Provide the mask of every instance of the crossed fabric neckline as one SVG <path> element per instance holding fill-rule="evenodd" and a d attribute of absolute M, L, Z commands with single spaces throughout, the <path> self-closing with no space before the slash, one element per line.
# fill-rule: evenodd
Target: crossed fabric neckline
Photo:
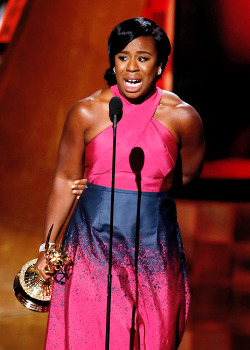
<path fill-rule="evenodd" d="M 131 151 L 141 137 L 153 117 L 158 106 L 162 95 L 162 90 L 156 86 L 156 92 L 141 104 L 137 105 L 131 103 L 123 97 L 121 95 L 116 84 L 111 87 L 112 95 L 120 97 L 123 103 L 123 114 L 124 116 L 117 125 L 117 140 L 116 147 L 117 151 L 116 160 L 116 164 L 119 164 Z M 110 170 L 112 166 L 110 159 L 110 154 L 109 150 L 112 148 L 113 138 L 113 129 L 111 125 L 94 138 L 85 148 L 91 149 L 92 143 L 97 139 L 100 134 L 105 141 L 106 147 L 102 147 L 102 152 L 98 155 L 98 159 L 102 160 L 99 165 L 97 159 L 93 159 L 96 174 L 97 173 L 103 173 L 103 164 L 109 165 L 105 172 Z M 88 165 L 92 163 L 91 161 Z"/>

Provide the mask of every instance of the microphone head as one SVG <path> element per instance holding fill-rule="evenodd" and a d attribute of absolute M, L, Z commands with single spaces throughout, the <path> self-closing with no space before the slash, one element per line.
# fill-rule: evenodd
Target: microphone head
<path fill-rule="evenodd" d="M 114 116 L 116 116 L 117 120 L 116 122 L 119 122 L 121 120 L 122 116 L 122 110 L 123 104 L 121 98 L 114 96 L 116 97 L 112 97 L 109 103 L 109 113 L 110 119 L 113 124 L 114 120 Z"/>

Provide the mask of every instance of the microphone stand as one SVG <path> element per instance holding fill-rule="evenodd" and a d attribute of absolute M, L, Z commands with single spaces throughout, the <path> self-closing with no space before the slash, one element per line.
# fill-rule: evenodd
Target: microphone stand
<path fill-rule="evenodd" d="M 110 235 L 109 256 L 109 261 L 108 280 L 107 301 L 106 325 L 106 335 L 105 350 L 109 350 L 110 329 L 110 325 L 111 303 L 111 297 L 112 275 L 112 256 L 113 234 L 113 228 L 114 206 L 114 195 L 115 173 L 115 168 L 116 146 L 116 135 L 117 119 L 117 115 L 114 115 L 113 124 L 113 149 L 112 170 L 112 178 L 111 199 L 111 204 L 110 225 Z"/>

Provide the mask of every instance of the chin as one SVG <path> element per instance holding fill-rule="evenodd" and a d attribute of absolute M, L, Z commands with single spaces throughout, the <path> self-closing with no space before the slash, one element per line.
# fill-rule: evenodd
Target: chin
<path fill-rule="evenodd" d="M 148 98 L 153 94 L 155 90 L 155 85 L 152 89 L 148 90 L 145 91 L 141 90 L 135 93 L 126 93 L 125 97 L 131 102 L 134 103 L 141 103 Z"/>
<path fill-rule="evenodd" d="M 133 103 L 137 103 L 137 101 L 142 100 L 145 98 L 145 94 L 143 94 L 140 92 L 133 93 L 129 92 L 125 92 L 123 95 L 126 99 Z"/>

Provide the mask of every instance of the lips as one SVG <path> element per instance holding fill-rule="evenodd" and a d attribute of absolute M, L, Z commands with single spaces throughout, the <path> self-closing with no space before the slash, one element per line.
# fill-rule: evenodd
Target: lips
<path fill-rule="evenodd" d="M 142 82 L 140 79 L 125 79 L 124 82 L 124 87 L 126 91 L 131 92 L 136 92 L 140 89 Z"/>

